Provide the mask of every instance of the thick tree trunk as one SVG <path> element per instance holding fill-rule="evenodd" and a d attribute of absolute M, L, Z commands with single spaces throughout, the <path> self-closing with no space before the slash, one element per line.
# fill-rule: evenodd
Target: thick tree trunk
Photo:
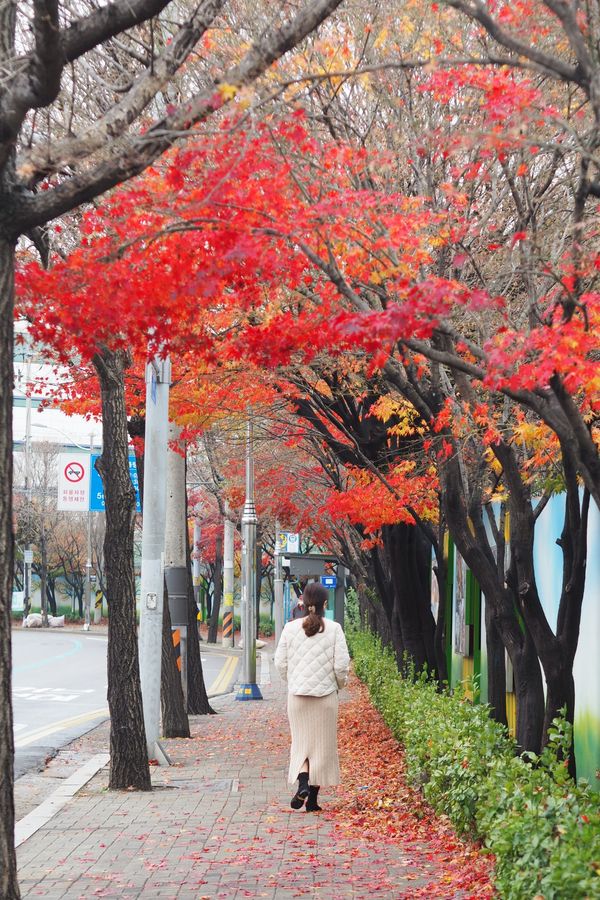
<path fill-rule="evenodd" d="M 222 556 L 223 546 L 223 539 L 222 535 L 217 535 L 216 540 L 215 566 L 214 569 L 214 592 L 211 616 L 209 625 L 207 642 L 215 644 L 217 640 L 218 626 L 218 621 L 220 610 L 222 594 L 223 574 L 223 560 Z"/>
<path fill-rule="evenodd" d="M 49 578 L 47 584 L 47 595 L 48 603 L 50 607 L 51 614 L 55 617 L 57 613 L 56 594 L 55 580 Z"/>
<path fill-rule="evenodd" d="M 544 719 L 543 746 L 548 742 L 548 733 L 554 719 L 564 710 L 566 719 L 572 724 L 574 720 L 575 702 L 575 688 L 572 665 L 560 665 L 557 659 L 557 664 L 550 672 L 546 672 L 546 702 Z M 574 779 L 576 778 L 576 760 L 573 746 L 569 755 L 568 764 L 569 772 Z"/>
<path fill-rule="evenodd" d="M 167 601 L 163 605 L 161 688 L 162 735 L 167 738 L 190 738 L 189 722 L 184 703 L 184 698 L 180 671 L 178 667 L 172 637 L 171 617 L 169 611 L 169 605 Z M 167 592 L 165 583 L 164 594 L 166 599 Z"/>
<path fill-rule="evenodd" d="M 388 566 L 385 553 L 382 548 L 375 548 L 371 554 L 374 578 L 383 613 L 387 622 L 387 627 L 385 631 L 388 637 L 386 642 L 384 638 L 384 628 L 380 632 L 383 641 L 390 644 L 395 653 L 399 670 L 403 663 L 405 650 L 399 621 L 397 613 L 397 605 L 395 601 L 393 584 L 388 572 Z"/>
<path fill-rule="evenodd" d="M 445 518 L 456 546 L 484 593 L 490 609 L 490 615 L 513 664 L 517 710 L 516 738 L 520 748 L 538 753 L 541 746 L 544 704 L 543 687 L 540 665 L 528 629 L 523 629 L 517 615 L 518 598 L 513 590 L 505 586 L 503 573 L 499 572 L 494 554 L 490 546 L 480 520 L 476 522 L 467 509 L 461 473 L 456 459 L 451 457 L 441 469 Z M 490 688 L 497 704 L 502 687 L 494 679 L 498 673 L 497 668 L 489 671 L 492 681 Z"/>
<path fill-rule="evenodd" d="M 437 579 L 439 601 L 437 619 L 435 624 L 434 643 L 434 651 L 439 683 L 443 685 L 448 683 L 447 657 L 446 654 L 446 589 L 447 565 L 443 558 L 438 560 L 432 576 Z"/>
<path fill-rule="evenodd" d="M 562 707 L 566 708 L 567 718 L 573 724 L 575 701 L 572 669 L 579 637 L 587 558 L 587 534 L 590 494 L 586 488 L 581 499 L 577 473 L 566 450 L 561 443 L 563 469 L 565 480 L 565 513 L 562 532 L 558 542 L 563 554 L 563 568 L 560 600 L 555 635 L 545 614 L 538 591 L 534 566 L 534 540 L 535 518 L 529 487 L 521 478 L 511 447 L 501 444 L 494 450 L 503 465 L 510 490 L 509 507 L 511 518 L 511 584 L 517 595 L 520 610 L 543 668 L 547 687 L 546 705 L 542 734 L 542 747 L 547 741 L 547 730 Z M 569 756 L 570 772 L 576 773 L 574 749 Z"/>
<path fill-rule="evenodd" d="M 511 655 L 511 660 L 514 672 L 516 701 L 516 739 L 520 749 L 539 753 L 542 745 L 544 712 L 544 699 L 541 668 L 529 630 L 525 629 L 522 644 L 519 650 Z"/>
<path fill-rule="evenodd" d="M 506 666 L 505 649 L 500 637 L 492 611 L 492 605 L 485 602 L 485 619 L 488 685 L 488 704 L 490 705 L 492 717 L 501 724 L 508 726 L 506 703 Z"/>
<path fill-rule="evenodd" d="M 197 615 L 198 610 L 194 597 L 194 592 L 191 571 L 191 554 L 189 541 L 186 541 L 186 562 L 188 573 L 188 703 L 187 713 L 196 715 L 215 714 L 211 707 L 206 690 L 201 659 Z"/>
<path fill-rule="evenodd" d="M 12 497 L 13 461 L 12 426 L 14 266 L 14 244 L 0 237 L 0 896 L 5 900 L 18 900 L 20 894 L 17 880 L 14 844 L 14 743 L 11 686 L 11 626 L 12 580 L 14 556 Z"/>
<path fill-rule="evenodd" d="M 127 424 L 124 387 L 124 372 L 131 362 L 125 351 L 104 350 L 96 355 L 93 361 L 100 380 L 102 401 L 103 451 L 98 461 L 98 469 L 102 477 L 106 504 L 106 531 L 104 545 L 104 555 L 106 570 L 106 595 L 110 611 L 108 637 L 108 699 L 111 717 L 110 742 L 110 788 L 150 790 L 151 786 L 144 726 L 138 651 L 133 550 L 135 511 L 135 492 L 129 475 Z"/>
<path fill-rule="evenodd" d="M 419 673 L 426 667 L 431 671 L 435 670 L 434 642 L 435 622 L 430 610 L 428 616 L 424 605 L 430 606 L 429 590 L 425 591 L 424 585 L 429 583 L 420 571 L 423 565 L 423 558 L 419 550 L 419 535 L 415 526 L 400 524 L 391 526 L 385 526 L 382 530 L 382 538 L 387 551 L 395 598 L 392 629 L 398 629 L 401 635 L 401 642 L 407 662 Z"/>

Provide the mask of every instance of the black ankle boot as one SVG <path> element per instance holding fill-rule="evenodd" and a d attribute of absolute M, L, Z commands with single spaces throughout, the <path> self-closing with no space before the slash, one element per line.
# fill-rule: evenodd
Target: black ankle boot
<path fill-rule="evenodd" d="M 291 809 L 301 809 L 309 795 L 309 787 L 308 783 L 309 777 L 307 772 L 301 772 L 298 776 L 298 788 L 290 803 Z"/>
<path fill-rule="evenodd" d="M 306 810 L 311 812 L 316 811 L 321 811 L 322 808 L 318 805 L 317 801 L 318 793 L 320 789 L 320 786 L 310 786 L 308 790 L 308 798 L 306 802 Z"/>

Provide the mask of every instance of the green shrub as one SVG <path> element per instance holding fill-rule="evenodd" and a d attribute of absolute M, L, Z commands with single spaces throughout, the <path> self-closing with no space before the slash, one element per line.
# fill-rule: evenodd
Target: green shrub
<path fill-rule="evenodd" d="M 425 675 L 412 679 L 401 679 L 392 652 L 383 649 L 378 639 L 366 632 L 350 632 L 349 639 L 357 675 L 367 684 L 373 701 L 398 741 L 404 746 L 408 779 L 422 790 L 426 798 L 437 811 L 448 815 L 458 832 L 480 840 L 496 856 L 495 881 L 500 896 L 509 900 L 525 900 L 538 896 L 548 900 L 575 900 L 600 897 L 600 798 L 584 784 L 577 785 L 569 778 L 564 761 L 571 743 L 571 728 L 562 720 L 555 720 L 548 745 L 539 757 L 532 754 L 517 756 L 515 746 L 503 727 L 491 719 L 487 706 L 472 705 L 460 692 L 441 692 Z"/>
<path fill-rule="evenodd" d="M 357 629 L 361 627 L 360 615 L 357 591 L 353 588 L 349 588 L 345 594 L 345 616 L 346 626 L 351 629 Z"/>
<path fill-rule="evenodd" d="M 274 624 L 270 616 L 266 614 L 261 614 L 259 621 L 259 632 L 265 637 L 271 637 L 274 633 Z"/>

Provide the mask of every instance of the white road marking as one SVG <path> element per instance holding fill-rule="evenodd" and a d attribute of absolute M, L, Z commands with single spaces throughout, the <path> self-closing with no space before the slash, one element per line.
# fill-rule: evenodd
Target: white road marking
<path fill-rule="evenodd" d="M 68 702 L 81 697 L 86 694 L 91 694 L 95 693 L 95 689 L 77 689 L 36 687 L 20 686 L 13 687 L 13 694 L 14 698 L 22 701 L 34 700 L 32 701 L 42 701 L 50 703 L 55 702 Z"/>
<path fill-rule="evenodd" d="M 100 718 L 107 718 L 109 714 L 108 708 L 101 708 L 90 712 L 81 714 L 81 715 L 61 720 L 39 729 L 22 738 L 15 741 L 15 748 L 20 748 L 37 742 L 55 733 L 69 728 L 76 725 Z"/>

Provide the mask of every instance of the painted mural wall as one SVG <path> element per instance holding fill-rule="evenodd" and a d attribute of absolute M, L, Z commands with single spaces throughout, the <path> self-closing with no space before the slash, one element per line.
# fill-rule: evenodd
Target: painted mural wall
<path fill-rule="evenodd" d="M 586 583 L 583 603 L 580 636 L 574 667 L 575 689 L 575 746 L 578 775 L 586 778 L 600 790 L 600 783 L 597 778 L 600 768 L 600 513 L 592 501 L 590 507 Z M 555 629 L 556 625 L 562 575 L 562 553 L 556 542 L 561 532 L 564 513 L 564 498 L 560 495 L 552 498 L 538 520 L 535 533 L 534 553 L 536 577 L 542 603 L 551 627 Z"/>
<path fill-rule="evenodd" d="M 576 700 L 575 717 L 575 747 L 579 777 L 587 779 L 596 789 L 600 789 L 600 513 L 592 502 L 590 509 L 588 536 L 588 560 L 580 635 L 574 668 Z M 485 596 L 481 597 L 481 613 L 476 622 L 479 633 L 474 635 L 472 628 L 473 616 L 472 605 L 469 601 L 469 580 L 471 576 L 458 552 L 454 549 L 449 561 L 452 580 L 452 600 L 451 607 L 452 637 L 449 648 L 449 667 L 451 683 L 455 684 L 473 671 L 473 656 L 475 656 L 475 673 L 479 679 L 481 702 L 487 702 L 487 664 L 485 630 Z M 555 630 L 562 579 L 562 552 L 556 542 L 562 531 L 564 515 L 564 497 L 558 494 L 550 500 L 540 516 L 536 525 L 534 548 L 535 571 L 540 597 L 550 625 Z M 507 681 L 507 708 L 510 716 L 514 695 L 509 694 L 512 688 L 512 672 L 508 664 Z M 477 645 L 474 653 L 473 636 Z"/>

